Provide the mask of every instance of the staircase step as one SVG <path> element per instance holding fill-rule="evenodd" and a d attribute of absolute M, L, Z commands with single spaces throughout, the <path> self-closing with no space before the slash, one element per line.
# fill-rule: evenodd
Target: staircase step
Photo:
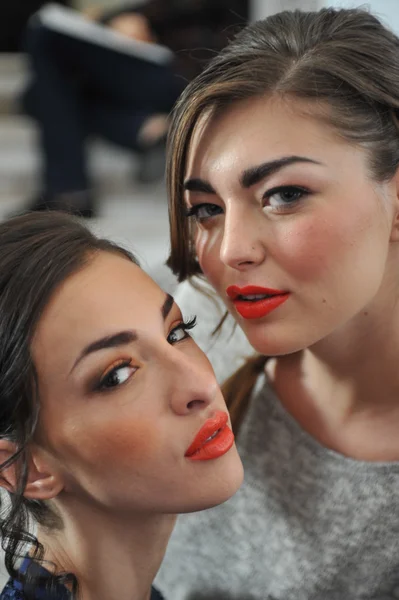
<path fill-rule="evenodd" d="M 16 111 L 16 101 L 25 85 L 28 77 L 28 68 L 26 56 L 24 54 L 0 53 L 0 115 L 10 114 Z"/>
<path fill-rule="evenodd" d="M 8 53 L 0 53 L 0 77 L 4 74 L 11 75 L 17 75 L 22 73 L 26 73 L 27 67 L 27 59 L 25 53 Z"/>
<path fill-rule="evenodd" d="M 40 169 L 40 152 L 37 146 L 37 129 L 33 121 L 21 115 L 2 115 L 0 121 L 0 196 L 9 195 L 15 195 L 20 196 L 37 189 Z M 137 165 L 137 160 L 133 154 L 104 142 L 93 140 L 88 145 L 89 170 L 92 175 L 93 185 L 104 193 L 120 191 L 130 192 L 134 186 L 134 172 Z"/>

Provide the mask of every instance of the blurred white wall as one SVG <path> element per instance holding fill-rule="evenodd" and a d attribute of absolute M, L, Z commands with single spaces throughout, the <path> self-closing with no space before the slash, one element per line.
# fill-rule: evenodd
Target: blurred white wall
<path fill-rule="evenodd" d="M 330 6 L 348 8 L 361 7 L 369 9 L 374 14 L 377 16 L 399 36 L 399 0 L 362 0 L 364 1 L 356 0 L 319 0 L 320 7 Z"/>
<path fill-rule="evenodd" d="M 309 10 L 317 10 L 321 0 L 251 0 L 251 12 L 250 16 L 251 20 L 255 20 L 267 17 L 268 15 L 285 10 L 292 10 L 296 9 Z"/>
<path fill-rule="evenodd" d="M 307 10 L 316 10 L 320 8 L 329 6 L 346 8 L 359 7 L 363 7 L 368 9 L 375 14 L 399 36 L 399 0 L 251 0 L 251 20 L 263 18 L 269 15 L 282 10 L 298 9 Z"/>

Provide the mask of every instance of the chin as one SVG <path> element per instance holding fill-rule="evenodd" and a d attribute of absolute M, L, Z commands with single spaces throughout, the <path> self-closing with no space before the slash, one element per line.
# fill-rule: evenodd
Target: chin
<path fill-rule="evenodd" d="M 204 465 L 203 473 L 198 476 L 193 494 L 193 498 L 187 501 L 179 512 L 184 513 L 194 512 L 208 509 L 223 503 L 230 499 L 239 489 L 243 481 L 244 475 L 242 464 L 235 446 L 223 457 L 217 459 L 218 463 L 217 468 L 212 468 L 211 461 L 204 461 Z"/>
<path fill-rule="evenodd" d="M 244 325 L 243 331 L 254 350 L 266 356 L 282 356 L 295 353 L 307 348 L 315 342 L 315 340 L 303 335 L 303 333 L 294 331 L 289 332 L 284 324 L 284 332 L 280 326 L 278 329 L 267 326 L 252 326 Z"/>

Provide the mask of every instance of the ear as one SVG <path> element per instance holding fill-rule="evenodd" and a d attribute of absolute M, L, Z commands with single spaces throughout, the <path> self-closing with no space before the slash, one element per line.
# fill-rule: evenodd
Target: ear
<path fill-rule="evenodd" d="M 37 447 L 30 447 L 28 453 L 28 479 L 23 496 L 29 499 L 46 500 L 56 497 L 62 490 L 64 486 L 62 479 L 55 469 L 51 468 L 51 461 L 46 460 L 45 454 Z M 0 486 L 12 493 L 18 488 L 18 476 L 20 463 L 18 459 L 0 473 Z M 0 441 L 0 463 L 2 464 L 16 453 L 17 447 L 15 443 L 2 439 Z"/>
<path fill-rule="evenodd" d="M 399 168 L 398 168 L 392 180 L 393 190 L 394 210 L 393 215 L 391 232 L 390 241 L 395 242 L 399 242 Z"/>

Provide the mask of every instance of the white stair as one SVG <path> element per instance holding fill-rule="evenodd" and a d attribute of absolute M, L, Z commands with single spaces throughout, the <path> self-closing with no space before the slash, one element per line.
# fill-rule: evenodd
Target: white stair
<path fill-rule="evenodd" d="M 27 61 L 26 57 L 22 54 L 14 54 L 0 53 L 0 114 L 8 114 L 14 110 L 15 100 L 22 89 L 29 75 Z"/>

